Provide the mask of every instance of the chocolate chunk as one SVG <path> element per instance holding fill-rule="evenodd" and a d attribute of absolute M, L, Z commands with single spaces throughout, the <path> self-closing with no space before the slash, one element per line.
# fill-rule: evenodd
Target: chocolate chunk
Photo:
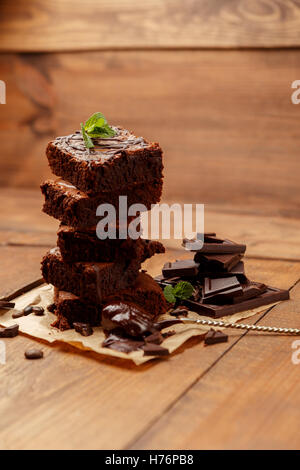
<path fill-rule="evenodd" d="M 31 305 L 26 306 L 23 310 L 24 317 L 25 316 L 26 316 L 32 313 L 33 311 L 33 306 Z"/>
<path fill-rule="evenodd" d="M 204 281 L 203 292 L 203 297 L 202 299 L 203 303 L 213 304 L 215 303 L 219 304 L 220 302 L 223 303 L 231 299 L 242 295 L 243 291 L 242 287 L 237 279 L 234 275 L 233 277 L 211 279 L 206 277 Z"/>
<path fill-rule="evenodd" d="M 121 352 L 128 353 L 135 351 L 139 349 L 144 345 L 144 341 L 138 340 L 132 339 L 134 338 L 129 338 L 125 336 L 123 331 L 119 329 L 115 329 L 110 332 L 105 340 L 103 341 L 102 346 L 108 348 Z"/>
<path fill-rule="evenodd" d="M 104 306 L 102 312 L 102 326 L 104 330 L 109 331 L 118 328 L 126 332 L 129 336 L 136 337 L 141 336 L 147 332 L 151 332 L 154 331 L 153 325 L 153 321 L 150 314 L 138 306 L 133 303 L 118 301 L 114 301 Z"/>
<path fill-rule="evenodd" d="M 199 273 L 210 271 L 228 271 L 238 264 L 242 258 L 242 255 L 238 254 L 208 254 L 197 252 L 195 255 L 194 260 L 196 263 L 200 263 L 199 269 Z"/>
<path fill-rule="evenodd" d="M 148 343 L 156 344 L 160 344 L 162 343 L 164 338 L 160 332 L 161 331 L 157 331 L 150 335 L 145 337 L 145 342 Z"/>
<path fill-rule="evenodd" d="M 212 329 L 210 329 L 208 333 L 205 336 L 205 337 L 204 341 L 206 345 L 210 345 L 220 343 L 227 342 L 228 340 L 228 335 L 227 335 L 221 331 Z"/>
<path fill-rule="evenodd" d="M 0 300 L 0 309 L 10 309 L 15 307 L 15 303 L 2 300 Z"/>
<path fill-rule="evenodd" d="M 160 331 L 163 329 L 176 324 L 183 323 L 182 321 L 178 319 L 171 320 L 166 319 L 159 322 L 153 324 L 153 325 L 155 329 Z"/>
<path fill-rule="evenodd" d="M 243 290 L 242 294 L 237 297 L 233 298 L 233 303 L 237 303 L 250 299 L 254 298 L 263 293 L 267 290 L 267 286 L 264 284 L 260 283 L 250 282 L 250 283 L 243 286 L 242 285 Z"/>
<path fill-rule="evenodd" d="M 187 277 L 194 277 L 197 275 L 198 271 L 199 264 L 195 262 L 195 261 L 191 259 L 192 260 L 176 260 L 175 262 L 171 262 L 165 263 L 164 267 L 163 265 L 162 273 L 165 278 L 176 277 L 178 276 L 186 278 Z"/>
<path fill-rule="evenodd" d="M 41 349 L 31 348 L 27 350 L 26 350 L 24 354 L 26 359 L 35 360 L 35 359 L 39 359 L 43 358 L 43 352 Z"/>
<path fill-rule="evenodd" d="M 278 301 L 285 300 L 289 299 L 289 291 L 275 288 L 271 287 L 267 287 L 267 290 L 258 296 L 254 298 L 242 301 L 238 303 L 234 304 L 215 305 L 209 304 L 205 304 L 198 302 L 193 301 L 189 299 L 183 301 L 183 304 L 186 305 L 189 310 L 196 312 L 200 314 L 216 318 L 220 318 L 220 317 L 234 314 L 243 311 L 252 309 L 273 303 Z"/>
<path fill-rule="evenodd" d="M 168 349 L 156 344 L 146 343 L 142 348 L 144 351 L 144 356 L 165 356 L 169 355 L 169 353 Z"/>
<path fill-rule="evenodd" d="M 17 336 L 19 331 L 19 325 L 16 324 L 11 326 L 1 328 L 0 326 L 0 338 L 8 338 Z"/>
<path fill-rule="evenodd" d="M 162 333 L 163 338 L 165 339 L 176 334 L 175 330 L 170 330 L 164 333 Z"/>
<path fill-rule="evenodd" d="M 248 282 L 248 280 L 245 274 L 244 265 L 245 264 L 241 261 L 235 266 L 229 270 L 225 271 L 220 270 L 220 271 L 216 270 L 214 271 L 210 269 L 208 264 L 207 270 L 206 268 L 202 273 L 200 268 L 199 270 L 198 277 L 198 278 L 201 282 L 205 277 L 215 278 L 236 276 L 239 281 L 239 282 L 244 284 Z"/>
<path fill-rule="evenodd" d="M 93 330 L 91 326 L 89 324 L 77 322 L 75 322 L 74 321 L 73 326 L 76 332 L 80 333 L 83 336 L 90 336 L 93 334 Z"/>
<path fill-rule="evenodd" d="M 44 314 L 44 308 L 40 306 L 34 306 L 32 310 L 35 315 L 38 316 L 43 316 Z"/>
<path fill-rule="evenodd" d="M 246 245 L 236 243 L 230 240 L 225 239 L 221 239 L 211 235 L 204 234 L 204 242 L 202 248 L 199 248 L 199 244 L 197 244 L 197 239 L 191 240 L 183 240 L 183 245 L 185 248 L 188 242 L 189 251 L 195 251 L 203 253 L 223 254 L 232 253 L 236 253 L 243 254 L 246 250 Z"/>

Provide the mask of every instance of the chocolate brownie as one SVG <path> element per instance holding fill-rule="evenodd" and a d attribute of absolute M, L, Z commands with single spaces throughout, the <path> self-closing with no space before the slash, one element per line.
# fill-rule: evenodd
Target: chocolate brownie
<path fill-rule="evenodd" d="M 58 290 L 60 289 L 55 288 L 54 300 L 55 306 L 55 310 L 54 312 L 57 316 L 57 320 L 51 325 L 63 330 L 65 330 L 73 327 L 73 323 L 76 322 L 88 323 L 92 326 L 100 326 L 101 314 L 101 308 L 99 305 L 95 305 L 84 302 L 81 301 L 78 296 L 68 292 Z"/>
<path fill-rule="evenodd" d="M 64 261 L 69 262 L 85 261 L 106 262 L 114 261 L 119 258 L 129 259 L 138 258 L 142 262 L 156 254 L 165 252 L 163 245 L 157 241 L 152 241 L 140 238 L 136 240 L 130 238 L 124 239 L 112 239 L 100 240 L 97 236 L 95 227 L 78 230 L 72 227 L 61 225 L 58 232 L 58 240 L 57 244 L 60 249 Z"/>
<path fill-rule="evenodd" d="M 162 291 L 154 280 L 148 275 L 144 273 L 139 273 L 137 280 L 134 286 L 114 293 L 103 301 L 103 306 L 107 305 L 111 302 L 122 301 L 133 303 L 141 307 L 149 313 L 149 318 L 154 320 L 161 314 L 165 313 L 167 309 L 167 305 Z M 78 296 L 55 288 L 54 302 L 56 307 L 55 312 L 57 319 L 53 325 L 63 330 L 71 328 L 74 322 L 81 322 L 88 323 L 94 326 L 99 324 L 101 316 L 101 308 L 102 307 L 81 301 Z"/>
<path fill-rule="evenodd" d="M 110 301 L 118 301 L 133 302 L 141 307 L 150 313 L 153 319 L 167 311 L 168 307 L 162 290 L 152 277 L 145 273 L 139 273 L 136 283 L 134 285 L 122 290 L 116 292 L 104 299 L 107 305 Z"/>
<path fill-rule="evenodd" d="M 127 195 L 127 203 L 128 207 L 137 203 L 142 204 L 149 210 L 152 204 L 157 204 L 160 200 L 162 189 L 162 182 L 149 184 L 140 184 L 129 190 L 119 191 L 113 192 L 99 193 L 90 197 L 85 193 L 79 190 L 74 186 L 62 180 L 47 180 L 41 186 L 41 190 L 46 199 L 42 210 L 47 214 L 54 217 L 62 222 L 63 224 L 75 227 L 87 227 L 96 225 L 99 221 L 100 217 L 96 215 L 96 210 L 99 205 L 105 203 L 113 204 L 118 214 L 119 200 L 119 195 Z"/>
<path fill-rule="evenodd" d="M 49 143 L 46 152 L 50 166 L 54 174 L 70 182 L 82 191 L 91 194 L 102 192 L 119 192 L 123 189 L 131 188 L 142 183 L 150 185 L 161 180 L 163 167 L 162 160 L 162 151 L 158 143 L 150 143 L 141 137 L 137 137 L 127 130 L 120 127 L 112 127 L 116 133 L 115 137 L 93 139 L 96 148 L 89 150 L 85 147 L 81 133 L 77 132 L 68 136 L 58 137 L 53 141 Z"/>
<path fill-rule="evenodd" d="M 89 262 L 65 263 L 62 258 L 59 248 L 56 247 L 49 251 L 44 257 L 42 261 L 42 273 L 46 282 L 52 284 L 60 289 L 74 294 L 80 297 L 80 299 L 94 304 L 101 304 L 104 298 L 112 294 L 117 290 L 124 289 L 136 281 L 140 267 L 140 263 L 137 259 L 130 261 L 122 259 L 118 261 L 109 263 Z"/>

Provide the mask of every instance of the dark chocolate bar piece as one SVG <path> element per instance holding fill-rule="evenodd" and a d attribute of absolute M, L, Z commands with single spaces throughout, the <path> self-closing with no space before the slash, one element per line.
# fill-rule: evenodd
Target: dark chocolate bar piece
<path fill-rule="evenodd" d="M 190 310 L 209 317 L 218 318 L 225 316 L 231 315 L 242 311 L 249 310 L 266 305 L 279 301 L 289 299 L 289 291 L 275 288 L 268 286 L 266 291 L 258 296 L 251 299 L 245 300 L 238 303 L 232 304 L 218 305 L 204 304 L 200 302 L 196 302 L 192 300 L 184 300 L 183 303 Z"/>
<path fill-rule="evenodd" d="M 198 272 L 199 264 L 194 261 L 195 260 L 189 259 L 191 260 L 177 260 L 174 262 L 168 262 L 163 266 L 162 273 L 165 278 L 176 277 L 182 277 L 186 278 L 195 277 Z"/>
<path fill-rule="evenodd" d="M 150 185 L 161 180 L 163 167 L 162 160 L 162 151 L 158 143 L 150 143 L 141 137 L 137 137 L 127 130 L 120 127 L 112 126 L 116 133 L 115 137 L 94 139 L 95 147 L 89 150 L 85 146 L 81 133 L 77 132 L 68 136 L 58 137 L 53 141 L 49 143 L 46 152 L 50 167 L 55 175 L 62 177 L 84 192 L 91 194 L 102 192 L 118 192 L 123 189 L 131 188 L 139 184 L 145 184 Z"/>
<path fill-rule="evenodd" d="M 238 277 L 232 276 L 234 277 L 222 278 L 211 279 L 209 278 L 205 278 L 203 288 L 202 299 L 203 303 L 210 304 L 225 304 L 232 299 L 242 295 L 243 291 L 242 287 L 237 278 Z"/>
<path fill-rule="evenodd" d="M 59 220 L 65 225 L 78 228 L 94 226 L 99 222 L 100 217 L 96 215 L 96 211 L 99 205 L 108 203 L 114 206 L 118 218 L 119 196 L 127 196 L 127 203 L 128 207 L 135 203 L 142 204 L 148 209 L 151 209 L 151 204 L 156 204 L 160 200 L 162 189 L 162 182 L 150 184 L 137 184 L 134 188 L 122 191 L 101 193 L 91 196 L 79 190 L 74 186 L 62 180 L 53 181 L 48 179 L 41 186 L 41 190 L 45 198 L 45 202 L 42 210 L 47 214 L 54 217 Z"/>
<path fill-rule="evenodd" d="M 227 271 L 214 271 L 206 270 L 202 272 L 200 269 L 198 273 L 198 277 L 201 281 L 202 280 L 206 277 L 215 278 L 236 276 L 240 283 L 245 285 L 248 281 L 248 279 L 245 274 L 244 266 L 244 262 L 240 261 L 236 266 Z M 162 278 L 159 282 L 163 282 Z"/>
<path fill-rule="evenodd" d="M 267 290 L 267 286 L 265 284 L 261 283 L 253 282 L 249 282 L 249 283 L 243 286 L 242 287 L 243 290 L 242 294 L 237 297 L 233 298 L 233 303 L 237 303 L 256 297 L 261 294 L 265 292 Z"/>
<path fill-rule="evenodd" d="M 186 247 L 187 243 L 190 251 L 194 251 L 202 253 L 224 254 L 233 253 L 237 253 L 241 254 L 245 253 L 246 249 L 246 245 L 237 243 L 227 239 L 220 239 L 213 235 L 209 234 L 204 234 L 204 242 L 202 248 L 199 248 L 199 245 L 197 243 L 197 239 L 189 240 L 185 239 L 183 242 L 183 246 Z"/>
<path fill-rule="evenodd" d="M 205 345 L 211 345 L 219 343 L 227 342 L 228 340 L 228 335 L 219 330 L 210 329 L 207 334 L 206 334 L 204 339 Z"/>
<path fill-rule="evenodd" d="M 194 257 L 194 261 L 200 264 L 199 269 L 199 273 L 207 272 L 212 271 L 218 271 L 220 272 L 225 271 L 229 271 L 239 263 L 242 258 L 242 255 L 234 253 L 235 254 L 206 254 L 201 252 L 197 252 Z"/>

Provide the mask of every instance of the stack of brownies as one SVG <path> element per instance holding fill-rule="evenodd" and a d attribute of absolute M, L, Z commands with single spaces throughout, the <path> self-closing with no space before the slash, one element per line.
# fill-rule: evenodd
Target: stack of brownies
<path fill-rule="evenodd" d="M 194 288 L 192 297 L 183 301 L 184 305 L 190 310 L 203 315 L 217 318 L 255 308 L 289 298 L 289 292 L 285 290 L 274 288 L 261 283 L 250 281 L 245 274 L 243 258 L 247 246 L 225 239 L 218 238 L 215 233 L 205 233 L 203 246 L 199 243 L 200 237 L 193 240 L 183 239 L 183 246 L 188 250 L 194 253 L 194 258 L 165 263 L 161 275 L 154 278 L 162 288 L 168 285 L 174 286 L 180 281 L 185 280 L 190 282 Z"/>
<path fill-rule="evenodd" d="M 149 209 L 160 200 L 162 188 L 162 152 L 158 143 L 149 143 L 141 137 L 137 138 L 132 133 L 119 127 L 113 127 L 115 135 L 109 138 L 98 138 L 94 140 L 95 148 L 87 149 L 84 143 L 82 133 L 78 131 L 68 136 L 60 137 L 49 143 L 46 152 L 50 166 L 54 174 L 62 179 L 46 181 L 40 186 L 45 199 L 43 211 L 61 221 L 58 233 L 57 246 L 48 252 L 42 260 L 42 273 L 46 282 L 55 285 L 53 311 L 58 316 L 54 325 L 61 329 L 72 328 L 76 322 L 92 325 L 100 325 L 102 307 L 113 300 L 122 300 L 139 306 L 154 319 L 166 310 L 166 302 L 160 288 L 154 280 L 144 272 L 140 272 L 142 262 L 156 254 L 165 252 L 161 243 L 138 238 L 136 241 L 130 238 L 99 239 L 96 234 L 96 226 L 100 219 L 96 214 L 97 207 L 103 203 L 110 203 L 118 210 L 120 196 L 127 196 L 127 205 L 138 203 Z M 116 223 L 115 229 L 118 235 L 120 226 Z"/>

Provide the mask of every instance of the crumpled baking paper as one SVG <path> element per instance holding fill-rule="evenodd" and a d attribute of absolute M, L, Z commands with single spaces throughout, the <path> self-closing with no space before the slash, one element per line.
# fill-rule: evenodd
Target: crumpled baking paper
<path fill-rule="evenodd" d="M 47 311 L 47 306 L 53 303 L 53 298 L 54 288 L 50 285 L 42 285 L 14 299 L 15 304 L 15 309 L 10 310 L 0 309 L 0 325 L 5 327 L 15 324 L 19 324 L 19 331 L 33 337 L 43 339 L 50 343 L 61 342 L 68 343 L 77 348 L 83 350 L 90 350 L 103 355 L 117 357 L 133 361 L 137 365 L 142 364 L 154 358 L 154 356 L 144 356 L 142 351 L 134 351 L 129 353 L 125 353 L 101 347 L 105 337 L 102 327 L 93 328 L 94 334 L 86 338 L 73 330 L 61 331 L 51 326 L 57 316 Z M 176 334 L 167 338 L 163 341 L 162 346 L 166 348 L 172 353 L 191 337 L 196 336 L 203 336 L 211 327 L 202 325 L 190 323 L 177 324 L 162 330 L 165 332 L 172 329 Z M 242 319 L 248 318 L 269 308 L 276 303 L 217 319 L 229 322 L 236 322 Z M 33 314 L 15 319 L 11 317 L 14 311 L 22 309 L 28 305 L 35 305 L 42 306 L 45 310 L 45 316 L 37 316 Z M 188 318 L 203 319 L 210 319 L 189 311 Z M 170 319 L 176 318 L 166 314 L 161 316 L 157 320 Z"/>

